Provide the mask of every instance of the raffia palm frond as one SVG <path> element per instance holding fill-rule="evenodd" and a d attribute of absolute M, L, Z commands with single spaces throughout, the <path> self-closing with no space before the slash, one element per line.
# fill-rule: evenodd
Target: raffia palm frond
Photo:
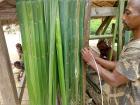
<path fill-rule="evenodd" d="M 24 57 L 26 73 L 28 88 L 30 101 L 30 105 L 56 105 L 56 98 L 59 92 L 61 92 L 59 96 L 61 101 L 61 105 L 83 105 L 83 97 L 82 70 L 82 66 L 80 54 L 80 51 L 82 47 L 83 39 L 83 28 L 85 4 L 85 0 L 23 0 L 17 0 L 17 10 L 20 23 L 24 53 Z"/>

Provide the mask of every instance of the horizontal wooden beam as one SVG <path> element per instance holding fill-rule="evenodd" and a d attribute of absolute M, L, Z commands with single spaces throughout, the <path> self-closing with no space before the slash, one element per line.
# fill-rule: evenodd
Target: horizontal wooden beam
<path fill-rule="evenodd" d="M 92 7 L 91 12 L 91 17 L 98 17 L 111 16 L 115 16 L 117 11 L 117 7 Z"/>
<path fill-rule="evenodd" d="M 10 8 L 8 9 L 0 10 L 0 20 L 5 20 L 16 19 L 16 8 Z"/>
<path fill-rule="evenodd" d="M 15 20 L 17 18 L 16 14 L 10 13 L 8 14 L 4 14 L 0 16 L 0 20 L 2 21 L 5 20 Z"/>
<path fill-rule="evenodd" d="M 119 1 L 117 0 L 90 0 L 94 2 L 95 1 Z M 12 3 L 16 1 L 17 0 L 6 0 L 4 1 L 12 2 Z M 0 0 L 0 2 L 1 2 L 5 0 Z"/>
<path fill-rule="evenodd" d="M 108 38 L 112 38 L 114 36 L 112 35 L 95 35 L 97 36 L 93 35 L 90 35 L 90 40 L 97 39 L 101 39 Z"/>
<path fill-rule="evenodd" d="M 6 0 L 9 4 L 16 5 L 16 0 Z"/>
<path fill-rule="evenodd" d="M 97 1 L 95 2 L 100 1 L 98 2 L 103 1 L 119 1 L 117 0 L 91 0 L 92 2 Z"/>
<path fill-rule="evenodd" d="M 120 0 L 91 0 L 91 2 L 115 2 Z M 127 1 L 129 0 L 124 0 Z"/>

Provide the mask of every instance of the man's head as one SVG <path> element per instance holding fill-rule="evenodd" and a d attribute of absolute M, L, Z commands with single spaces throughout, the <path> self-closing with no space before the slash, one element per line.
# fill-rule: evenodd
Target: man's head
<path fill-rule="evenodd" d="M 128 2 L 127 6 L 125 10 L 125 12 L 123 16 L 123 22 L 126 27 L 132 30 L 137 30 L 135 29 L 140 28 L 140 0 L 128 0 Z"/>

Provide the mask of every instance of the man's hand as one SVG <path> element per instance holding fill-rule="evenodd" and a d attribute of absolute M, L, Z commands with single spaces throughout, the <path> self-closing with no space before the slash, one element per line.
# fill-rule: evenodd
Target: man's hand
<path fill-rule="evenodd" d="M 85 48 L 83 49 L 82 50 L 82 57 L 84 61 L 88 64 L 92 62 L 94 62 L 94 57 L 93 59 L 94 55 L 93 56 L 92 52 L 89 48 Z"/>

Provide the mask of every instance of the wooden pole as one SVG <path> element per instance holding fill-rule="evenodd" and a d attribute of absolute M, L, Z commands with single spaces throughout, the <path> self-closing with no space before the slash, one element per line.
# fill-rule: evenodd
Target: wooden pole
<path fill-rule="evenodd" d="M 98 39 L 108 39 L 106 38 L 110 39 L 108 38 L 113 38 L 113 35 L 111 34 L 107 34 L 109 35 L 96 35 L 98 36 L 94 35 L 90 35 L 89 39 L 91 40 Z"/>
<path fill-rule="evenodd" d="M 118 39 L 119 37 L 118 42 L 119 40 L 118 47 L 118 58 L 119 56 L 119 55 L 121 52 L 123 45 L 122 41 L 123 33 L 123 25 L 122 18 L 124 10 L 125 2 L 125 0 L 119 0 L 119 6 L 118 4 L 119 12 L 119 27 L 118 28 L 119 32 L 119 36 Z"/>
<path fill-rule="evenodd" d="M 12 71 L 10 63 L 10 61 L 7 48 L 4 35 L 3 30 L 0 22 L 0 88 L 1 94 L 3 98 L 4 105 L 19 105 L 18 102 L 18 98 L 17 94 L 16 87 Z"/>
<path fill-rule="evenodd" d="M 96 32 L 96 35 L 103 33 L 104 27 L 106 27 L 106 24 L 108 26 L 107 22 L 108 23 L 109 21 L 109 24 L 111 20 L 109 19 L 111 18 L 112 20 L 112 17 L 109 17 L 110 16 L 106 17 L 104 21 L 103 21 L 99 27 Z"/>
<path fill-rule="evenodd" d="M 89 30 L 90 24 L 90 20 L 91 8 L 91 4 L 90 0 L 86 0 L 85 14 L 84 23 L 84 47 L 88 47 L 89 45 L 89 40 L 90 28 Z M 86 76 L 87 66 L 83 61 L 83 96 L 84 104 L 82 105 L 85 105 L 85 100 L 86 86 Z"/>

